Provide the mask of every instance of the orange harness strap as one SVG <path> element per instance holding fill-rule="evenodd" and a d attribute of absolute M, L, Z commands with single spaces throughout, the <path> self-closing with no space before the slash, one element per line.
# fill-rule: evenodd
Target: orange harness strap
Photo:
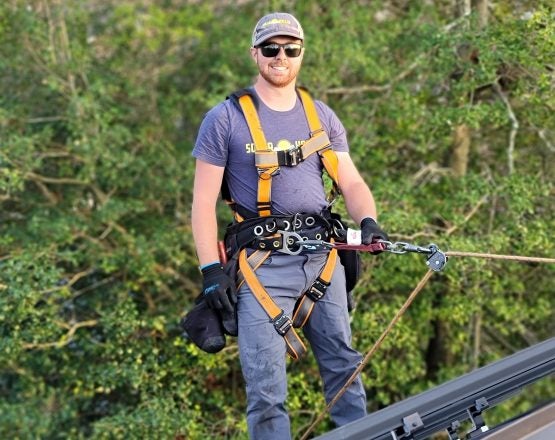
<path fill-rule="evenodd" d="M 297 301 L 293 314 L 293 326 L 296 328 L 301 328 L 307 323 L 316 302 L 324 296 L 332 278 L 337 259 L 337 249 L 332 249 L 328 256 L 325 264 L 319 276 L 310 288 L 310 289 L 303 293 L 301 297 Z"/>
<path fill-rule="evenodd" d="M 298 90 L 303 104 L 311 132 L 311 137 L 317 135 L 321 132 L 325 132 L 322 127 L 320 122 L 314 102 L 305 88 L 299 88 Z M 318 151 L 323 164 L 334 184 L 334 191 L 338 193 L 338 162 L 337 155 L 330 145 L 326 148 Z"/>
<path fill-rule="evenodd" d="M 268 146 L 254 103 L 249 95 L 242 95 L 238 100 L 247 122 L 255 147 L 255 155 L 259 152 L 271 152 Z M 272 177 L 280 168 L 276 165 L 270 164 L 268 165 L 258 166 L 259 180 L 258 187 L 257 208 L 259 216 L 269 216 L 271 213 L 271 189 Z"/>
<path fill-rule="evenodd" d="M 241 249 L 239 257 L 239 266 L 245 281 L 253 294 L 268 315 L 276 330 L 285 340 L 287 352 L 289 356 L 296 360 L 303 356 L 306 351 L 306 347 L 295 331 L 293 327 L 291 319 L 286 315 L 284 311 L 277 306 L 256 276 L 254 271 L 247 259 L 246 253 L 246 249 Z"/>

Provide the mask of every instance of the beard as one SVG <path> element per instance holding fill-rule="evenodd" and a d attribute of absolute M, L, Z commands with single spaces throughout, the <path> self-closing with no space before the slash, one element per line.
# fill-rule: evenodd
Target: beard
<path fill-rule="evenodd" d="M 259 72 L 263 79 L 271 85 L 278 88 L 282 88 L 287 86 L 293 82 L 296 78 L 300 69 L 300 66 L 296 67 L 293 67 L 290 65 L 287 66 L 289 70 L 287 71 L 287 75 L 276 75 L 271 72 L 272 66 L 269 64 L 267 64 L 264 69 L 259 66 Z"/>

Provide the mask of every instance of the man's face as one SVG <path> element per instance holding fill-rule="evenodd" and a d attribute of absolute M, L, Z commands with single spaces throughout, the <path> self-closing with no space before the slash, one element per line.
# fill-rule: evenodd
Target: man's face
<path fill-rule="evenodd" d="M 296 57 L 286 55 L 286 49 L 280 47 L 278 53 L 274 56 L 264 56 L 262 47 L 251 48 L 251 53 L 258 66 L 259 71 L 262 78 L 275 87 L 285 87 L 295 80 L 300 69 L 304 52 L 304 48 L 300 48 L 300 55 Z M 295 38 L 285 37 L 273 37 L 261 44 L 260 46 L 267 46 L 272 44 L 283 45 L 291 44 L 296 45 L 302 45 L 302 41 Z"/>

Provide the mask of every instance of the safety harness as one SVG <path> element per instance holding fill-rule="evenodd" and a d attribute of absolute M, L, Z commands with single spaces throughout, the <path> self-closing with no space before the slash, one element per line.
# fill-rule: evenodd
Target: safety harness
<path fill-rule="evenodd" d="M 278 174 L 281 166 L 295 167 L 314 154 L 318 154 L 323 165 L 332 182 L 332 188 L 328 197 L 330 204 L 338 193 L 338 160 L 327 134 L 322 126 L 313 101 L 308 92 L 302 88 L 297 88 L 297 92 L 301 100 L 310 130 L 310 138 L 301 145 L 280 151 L 273 151 L 268 145 L 258 115 L 251 91 L 246 88 L 229 96 L 238 103 L 245 117 L 255 148 L 255 164 L 258 172 L 257 213 L 252 213 L 235 203 L 231 198 L 226 187 L 222 188 L 222 194 L 234 213 L 235 222 L 228 227 L 225 238 L 227 254 L 239 256 L 238 288 L 245 281 L 269 317 L 276 330 L 285 340 L 288 354 L 294 359 L 300 358 L 305 352 L 306 348 L 294 328 L 302 328 L 307 322 L 316 302 L 324 296 L 331 280 L 337 259 L 337 249 L 331 250 L 319 275 L 310 288 L 299 297 L 291 318 L 275 303 L 255 274 L 256 270 L 274 250 L 293 255 L 299 254 L 304 248 L 297 243 L 302 240 L 328 240 L 333 243 L 336 228 L 342 228 L 340 222 L 327 210 L 319 214 L 296 214 L 292 216 L 273 215 L 271 208 L 272 177 Z M 249 255 L 246 249 L 255 249 Z"/>

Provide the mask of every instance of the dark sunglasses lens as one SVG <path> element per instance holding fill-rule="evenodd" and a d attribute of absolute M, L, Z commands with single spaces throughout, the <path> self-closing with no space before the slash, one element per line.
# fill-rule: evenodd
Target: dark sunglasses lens
<path fill-rule="evenodd" d="M 301 53 L 302 46 L 298 44 L 287 44 L 283 45 L 275 44 L 271 44 L 264 46 L 260 47 L 263 57 L 276 57 L 283 46 L 286 56 L 291 58 L 298 57 Z"/>
<path fill-rule="evenodd" d="M 297 45 L 289 45 L 284 47 L 285 53 L 287 57 L 297 57 L 300 55 L 301 51 L 301 46 Z"/>
<path fill-rule="evenodd" d="M 261 49 L 262 55 L 265 57 L 273 57 L 277 56 L 280 50 L 280 46 L 276 44 L 270 44 L 272 45 L 262 46 Z"/>

